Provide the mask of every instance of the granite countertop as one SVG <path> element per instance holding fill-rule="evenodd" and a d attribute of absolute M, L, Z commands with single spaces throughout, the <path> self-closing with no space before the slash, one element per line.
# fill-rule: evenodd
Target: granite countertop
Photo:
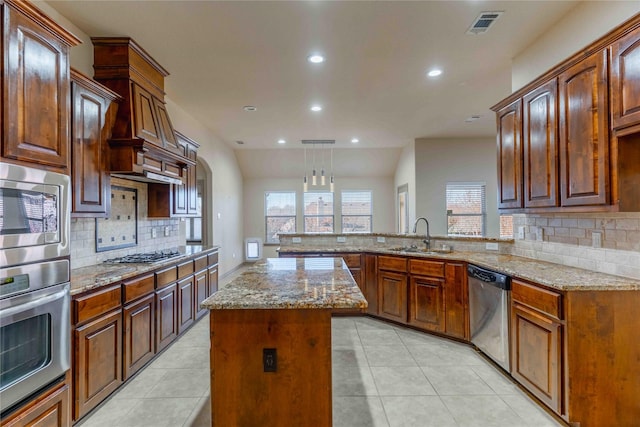
<path fill-rule="evenodd" d="M 640 290 L 640 280 L 607 274 L 534 259 L 493 252 L 479 252 L 457 251 L 446 253 L 431 253 L 399 251 L 383 247 L 366 247 L 342 246 L 338 248 L 332 247 L 306 247 L 298 245 L 280 247 L 279 252 L 299 253 L 312 252 L 341 252 L 345 253 L 354 252 L 363 252 L 387 255 L 394 255 L 448 260 L 465 261 L 483 267 L 507 274 L 513 277 L 524 279 L 559 290 L 570 291 L 577 291 L 582 290 L 589 291 Z"/>
<path fill-rule="evenodd" d="M 207 246 L 189 245 L 178 248 L 181 255 L 170 259 L 154 263 L 105 264 L 105 263 L 78 268 L 71 270 L 71 295 L 78 294 L 93 289 L 119 282 L 120 281 L 179 262 L 184 259 L 198 254 L 203 252 L 207 252 L 220 248 L 217 246 Z"/>
<path fill-rule="evenodd" d="M 204 301 L 200 306 L 211 309 L 301 309 L 350 308 L 363 309 L 367 307 L 367 302 L 351 275 L 342 258 L 321 258 L 270 258 L 263 262 L 255 265 Z"/>

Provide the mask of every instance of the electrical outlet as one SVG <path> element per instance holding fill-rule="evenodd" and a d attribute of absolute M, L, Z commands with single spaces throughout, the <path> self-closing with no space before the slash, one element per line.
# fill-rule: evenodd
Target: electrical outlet
<path fill-rule="evenodd" d="M 517 230 L 517 239 L 522 240 L 526 239 L 525 238 L 525 226 L 519 226 Z"/>
<path fill-rule="evenodd" d="M 277 372 L 277 350 L 274 348 L 263 348 L 263 368 L 264 372 Z"/>
<path fill-rule="evenodd" d="M 602 233 L 600 232 L 592 232 L 592 246 L 595 248 L 601 248 L 602 246 Z"/>
<path fill-rule="evenodd" d="M 497 242 L 487 242 L 485 246 L 486 250 L 492 250 L 496 251 L 499 250 L 499 246 Z"/>
<path fill-rule="evenodd" d="M 377 239 L 377 243 L 385 243 L 386 241 L 385 237 L 383 236 L 378 236 Z"/>
<path fill-rule="evenodd" d="M 165 226 L 164 231 L 164 236 L 166 237 L 170 236 L 170 226 Z"/>
<path fill-rule="evenodd" d="M 302 238 L 300 237 L 292 237 L 292 243 L 300 243 L 302 242 Z"/>
<path fill-rule="evenodd" d="M 337 242 L 340 243 L 345 243 L 346 241 L 346 237 L 344 236 L 337 236 Z"/>
<path fill-rule="evenodd" d="M 156 238 L 157 236 L 157 232 L 156 228 L 151 228 L 151 238 Z"/>

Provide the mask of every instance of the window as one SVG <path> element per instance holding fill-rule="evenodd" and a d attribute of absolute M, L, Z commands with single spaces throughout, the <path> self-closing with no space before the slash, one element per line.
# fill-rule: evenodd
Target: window
<path fill-rule="evenodd" d="M 372 191 L 343 191 L 341 195 L 342 201 L 341 205 L 342 209 L 342 233 L 372 233 Z"/>
<path fill-rule="evenodd" d="M 485 236 L 486 203 L 485 198 L 485 187 L 484 183 L 448 183 L 446 186 L 446 204 L 448 224 L 448 235 L 455 236 Z"/>
<path fill-rule="evenodd" d="M 333 233 L 334 228 L 333 203 L 333 193 L 329 192 L 306 192 L 304 195 L 304 233 Z"/>
<path fill-rule="evenodd" d="M 265 192 L 265 193 L 265 225 L 266 234 L 265 243 L 279 243 L 278 233 L 292 233 L 296 232 L 296 192 Z"/>

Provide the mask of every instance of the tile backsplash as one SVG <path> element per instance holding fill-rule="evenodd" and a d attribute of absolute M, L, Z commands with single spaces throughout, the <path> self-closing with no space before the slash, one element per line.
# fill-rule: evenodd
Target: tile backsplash
<path fill-rule="evenodd" d="M 96 252 L 96 218 L 72 218 L 71 223 L 71 268 L 77 268 L 97 264 L 107 259 L 135 253 L 150 252 L 165 249 L 175 248 L 185 244 L 184 237 L 180 235 L 179 219 L 152 219 L 147 217 L 147 184 L 118 178 L 111 178 L 111 186 L 133 189 L 137 190 L 138 213 L 137 228 L 137 245 L 125 248 Z M 136 216 L 132 205 L 128 205 L 134 212 L 126 212 L 126 206 L 120 206 L 119 215 Z M 152 238 L 152 230 L 155 230 L 156 238 Z M 165 237 L 165 230 L 169 235 Z"/>
<path fill-rule="evenodd" d="M 515 237 L 513 254 L 606 273 L 640 279 L 640 213 L 550 214 L 514 214 L 513 226 Z M 599 233 L 601 247 L 594 247 L 594 233 Z M 523 226 L 525 233 L 525 240 L 517 239 L 518 231 Z"/>

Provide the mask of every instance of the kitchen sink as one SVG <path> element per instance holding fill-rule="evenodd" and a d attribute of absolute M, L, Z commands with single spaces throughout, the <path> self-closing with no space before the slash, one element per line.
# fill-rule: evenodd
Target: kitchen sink
<path fill-rule="evenodd" d="M 430 255 L 449 253 L 453 251 L 450 249 L 434 249 L 428 250 L 420 248 L 413 246 L 405 246 L 401 247 L 394 247 L 389 249 L 392 251 L 399 252 L 418 253 Z"/>

